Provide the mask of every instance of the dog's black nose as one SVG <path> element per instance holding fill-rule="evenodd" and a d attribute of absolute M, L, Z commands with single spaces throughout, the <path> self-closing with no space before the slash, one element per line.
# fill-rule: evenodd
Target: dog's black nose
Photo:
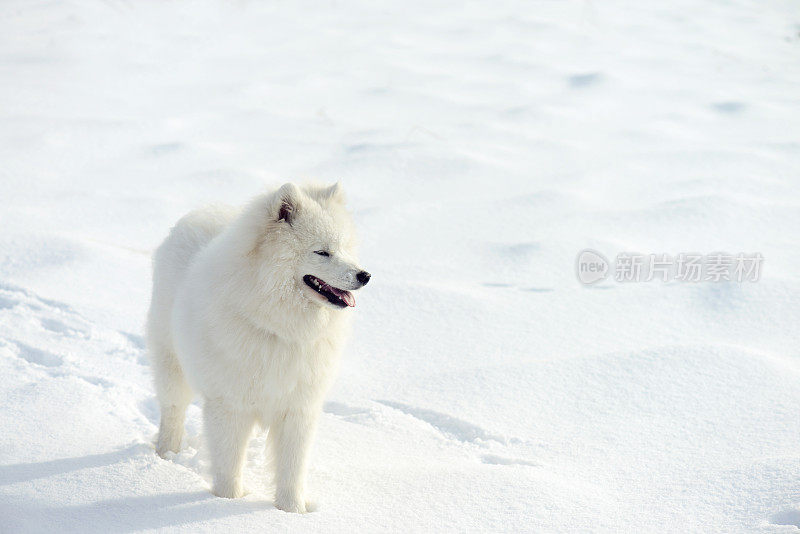
<path fill-rule="evenodd" d="M 369 281 L 371 277 L 371 273 L 364 271 L 360 271 L 356 276 L 357 280 L 363 285 L 366 285 Z"/>

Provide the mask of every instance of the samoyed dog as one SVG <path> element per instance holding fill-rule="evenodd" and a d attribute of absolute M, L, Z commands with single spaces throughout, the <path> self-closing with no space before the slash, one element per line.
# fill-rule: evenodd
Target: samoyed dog
<path fill-rule="evenodd" d="M 243 495 L 242 472 L 246 448 L 254 423 L 269 428 L 269 443 L 274 461 L 275 505 L 284 511 L 306 513 L 304 481 L 309 449 L 326 391 L 333 379 L 355 301 L 352 292 L 366 285 L 371 277 L 357 261 L 354 225 L 346 210 L 340 185 L 300 187 L 290 183 L 256 198 L 243 209 L 207 208 L 184 215 L 155 253 L 152 298 L 147 324 L 147 338 L 161 414 L 156 450 L 162 456 L 179 450 L 184 431 L 185 412 L 196 391 L 202 396 L 204 425 L 213 471 L 213 494 L 232 499 Z"/>

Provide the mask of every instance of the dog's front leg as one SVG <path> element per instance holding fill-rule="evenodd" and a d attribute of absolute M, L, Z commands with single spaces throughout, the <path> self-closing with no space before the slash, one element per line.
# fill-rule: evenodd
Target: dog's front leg
<path fill-rule="evenodd" d="M 220 399 L 206 399 L 204 405 L 204 426 L 210 452 L 213 474 L 213 493 L 218 496 L 228 498 L 237 498 L 244 495 L 242 484 L 242 471 L 244 460 L 244 455 L 255 419 L 254 415 L 243 411 L 234 409 L 227 405 Z"/>
<path fill-rule="evenodd" d="M 308 453 L 315 430 L 318 414 L 314 411 L 308 410 L 290 410 L 284 416 L 273 423 L 270 432 L 274 432 L 273 440 L 275 459 L 275 483 L 276 487 L 275 506 L 280 509 L 288 512 L 301 513 L 307 512 L 304 487 Z"/>

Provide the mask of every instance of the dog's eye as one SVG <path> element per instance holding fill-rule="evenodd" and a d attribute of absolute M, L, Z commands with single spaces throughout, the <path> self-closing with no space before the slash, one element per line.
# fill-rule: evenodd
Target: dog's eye
<path fill-rule="evenodd" d="M 329 252 L 322 250 L 317 250 L 319 251 L 314 251 L 315 254 L 326 257 L 330 256 Z"/>

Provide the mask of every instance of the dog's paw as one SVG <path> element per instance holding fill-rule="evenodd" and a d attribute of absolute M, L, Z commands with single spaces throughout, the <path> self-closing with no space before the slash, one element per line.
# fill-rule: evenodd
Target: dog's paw
<path fill-rule="evenodd" d="M 275 500 L 275 506 L 279 509 L 291 513 L 299 513 L 304 514 L 309 511 L 306 503 L 302 500 L 290 497 L 285 497 L 278 496 Z"/>
<path fill-rule="evenodd" d="M 243 497 L 246 493 L 243 487 L 240 479 L 215 479 L 212 489 L 213 494 L 219 497 L 226 498 L 238 498 Z"/>
<path fill-rule="evenodd" d="M 162 431 L 158 436 L 156 443 L 156 451 L 159 456 L 164 459 L 168 459 L 169 453 L 174 453 L 176 454 L 180 452 L 181 438 L 173 435 L 166 435 Z"/>
<path fill-rule="evenodd" d="M 159 443 L 156 444 L 156 452 L 161 459 L 169 460 L 172 456 L 180 451 L 179 447 L 173 447 L 166 444 Z"/>

